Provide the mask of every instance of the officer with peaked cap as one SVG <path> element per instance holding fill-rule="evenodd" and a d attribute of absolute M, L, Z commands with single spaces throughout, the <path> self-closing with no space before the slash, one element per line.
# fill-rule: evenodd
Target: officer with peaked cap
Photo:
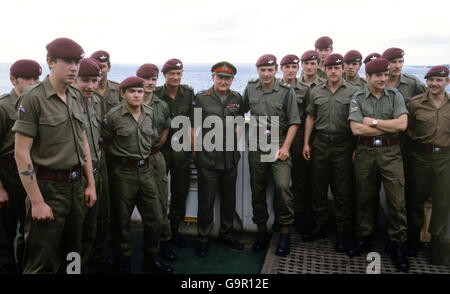
<path fill-rule="evenodd" d="M 15 154 L 18 171 L 23 185 L 27 193 L 26 205 L 24 273 L 57 273 L 61 268 L 66 269 L 61 263 L 71 251 L 81 255 L 82 245 L 83 217 L 86 206 L 91 207 L 95 204 L 96 195 L 90 150 L 86 136 L 82 97 L 81 93 L 71 86 L 78 74 L 79 62 L 84 56 L 83 48 L 71 39 L 58 38 L 47 45 L 47 62 L 51 73 L 41 82 L 28 89 L 23 95 L 19 103 L 18 118 L 12 130 L 16 133 L 15 142 Z"/>
<path fill-rule="evenodd" d="M 196 254 L 201 257 L 207 256 L 209 247 L 208 243 L 214 220 L 214 204 L 217 191 L 220 195 L 220 216 L 221 224 L 219 234 L 220 241 L 231 249 L 244 250 L 244 245 L 233 237 L 233 221 L 236 209 L 236 192 L 237 166 L 240 159 L 240 153 L 237 149 L 237 128 L 243 128 L 244 119 L 242 109 L 242 98 L 240 94 L 230 89 L 232 83 L 237 71 L 235 66 L 228 62 L 224 61 L 213 65 L 211 69 L 213 86 L 207 90 L 197 93 L 193 101 L 193 113 L 191 113 L 191 126 L 194 126 L 195 115 L 199 112 L 202 125 L 205 119 L 216 118 L 222 120 L 223 130 L 223 137 L 217 137 L 223 141 L 223 150 L 210 150 L 203 140 L 211 130 L 216 130 L 209 128 L 203 128 L 199 130 L 192 128 L 191 132 L 192 136 L 191 142 L 194 159 L 198 173 L 198 230 L 196 250 Z M 227 119 L 233 119 L 241 117 L 241 125 L 233 125 L 233 138 L 227 138 Z M 232 145 L 228 145 L 231 141 Z"/>
<path fill-rule="evenodd" d="M 443 254 L 441 242 L 442 238 L 447 232 L 447 225 L 449 205 L 448 197 L 450 189 L 449 181 L 450 177 L 450 98 L 445 89 L 449 82 L 449 68 L 442 66 L 434 66 L 427 73 L 425 77 L 428 88 L 427 92 L 414 97 L 410 102 L 410 118 L 408 128 L 408 133 L 413 143 L 410 168 L 411 184 L 410 197 L 406 199 L 408 219 L 408 228 L 411 237 L 408 241 L 408 256 L 416 256 L 420 239 L 420 232 L 424 223 L 424 203 L 427 196 L 431 196 L 432 206 L 432 212 L 430 224 L 428 230 L 432 236 L 429 248 L 429 258 L 431 264 L 443 264 Z"/>
<path fill-rule="evenodd" d="M 42 72 L 41 66 L 34 60 L 23 59 L 14 62 L 10 68 L 10 79 L 14 87 L 9 93 L 0 96 L 0 206 L 0 226 L 3 226 L 3 230 L 0 230 L 0 242 L 5 243 L 0 245 L 0 273 L 14 273 L 21 272 L 22 269 L 24 242 L 25 199 L 27 195 L 21 183 L 14 158 L 14 134 L 12 128 L 17 118 L 18 104 L 19 97 L 24 92 L 26 88 L 36 83 Z M 14 250 L 14 241 L 18 236 L 16 250 Z M 19 234 L 17 234 L 17 226 L 19 226 Z M 14 255 L 18 257 L 16 262 Z"/>
<path fill-rule="evenodd" d="M 389 226 L 388 231 L 391 243 L 390 249 L 392 258 L 399 271 L 409 271 L 409 264 L 404 247 L 407 236 L 404 189 L 405 184 L 401 153 L 399 143 L 399 132 L 406 130 L 408 113 L 402 95 L 398 90 L 386 87 L 386 83 L 389 69 L 389 62 L 383 58 L 378 58 L 367 63 L 365 68 L 368 87 L 355 93 L 350 104 L 350 113 L 348 118 L 353 135 L 358 137 L 358 144 L 354 162 L 355 168 L 357 201 L 356 205 L 357 223 L 357 239 L 355 244 L 347 253 L 350 257 L 359 255 L 370 248 L 369 240 L 373 230 L 373 205 L 378 205 L 375 201 L 377 182 L 377 177 L 381 177 L 385 190 L 387 205 Z"/>

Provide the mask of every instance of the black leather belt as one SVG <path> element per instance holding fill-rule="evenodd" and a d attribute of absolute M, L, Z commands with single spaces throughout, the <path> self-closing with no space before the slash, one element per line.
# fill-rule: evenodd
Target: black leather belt
<path fill-rule="evenodd" d="M 75 167 L 71 169 L 65 170 L 56 170 L 50 169 L 40 166 L 36 166 L 37 174 L 36 172 L 37 178 L 47 180 L 61 182 L 70 183 L 81 179 L 82 173 L 81 167 Z"/>
<path fill-rule="evenodd" d="M 433 154 L 438 154 L 450 150 L 450 147 L 441 147 L 433 145 L 417 143 L 414 145 L 417 150 L 424 153 Z"/>
<path fill-rule="evenodd" d="M 346 135 L 330 135 L 320 132 L 318 132 L 317 135 L 319 139 L 323 142 L 331 144 L 342 143 L 348 141 L 350 142 L 351 140 L 350 136 Z"/>
<path fill-rule="evenodd" d="M 372 147 L 386 147 L 395 145 L 399 144 L 399 139 L 397 138 L 387 138 L 369 137 L 359 137 L 358 142 L 362 145 Z"/>

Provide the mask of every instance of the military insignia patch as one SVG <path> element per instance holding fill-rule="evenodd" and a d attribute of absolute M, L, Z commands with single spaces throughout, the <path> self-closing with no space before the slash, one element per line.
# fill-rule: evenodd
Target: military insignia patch
<path fill-rule="evenodd" d="M 24 113 L 26 113 L 25 109 L 21 104 L 18 109 L 20 111 Z"/>
<path fill-rule="evenodd" d="M 351 103 L 358 104 L 358 101 L 356 99 L 352 99 L 351 102 Z"/>
<path fill-rule="evenodd" d="M 353 113 L 351 112 L 356 112 L 358 109 L 358 107 L 352 107 L 350 112 Z"/>

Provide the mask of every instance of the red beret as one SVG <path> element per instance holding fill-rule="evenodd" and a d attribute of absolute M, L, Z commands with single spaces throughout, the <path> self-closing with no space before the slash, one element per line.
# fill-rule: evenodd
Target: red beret
<path fill-rule="evenodd" d="M 121 89 L 125 89 L 127 88 L 134 87 L 143 88 L 145 80 L 139 77 L 128 77 L 120 83 L 118 87 Z"/>
<path fill-rule="evenodd" d="M 370 54 L 365 58 L 363 62 L 364 62 L 364 64 L 368 63 L 368 62 L 377 58 L 379 58 L 382 56 L 378 53 L 372 53 Z"/>
<path fill-rule="evenodd" d="M 299 63 L 299 59 L 296 55 L 290 54 L 283 57 L 280 63 L 280 65 L 291 64 L 297 64 Z"/>
<path fill-rule="evenodd" d="M 223 62 L 219 62 L 213 65 L 211 69 L 211 72 L 217 75 L 232 76 L 234 76 L 237 72 L 237 70 L 235 66 L 230 63 L 226 61 L 221 61 Z"/>
<path fill-rule="evenodd" d="M 72 40 L 67 38 L 58 38 L 47 44 L 46 48 L 49 55 L 55 58 L 73 59 L 78 60 L 82 59 L 85 54 L 82 48 L 79 44 Z"/>
<path fill-rule="evenodd" d="M 158 77 L 159 70 L 157 66 L 153 64 L 149 63 L 147 63 L 142 65 L 138 68 L 138 69 L 136 73 L 137 76 L 141 78 L 147 79 L 153 77 Z"/>
<path fill-rule="evenodd" d="M 388 71 L 390 67 L 389 65 L 389 61 L 383 58 L 377 58 L 375 59 L 370 61 L 365 65 L 365 69 L 366 73 L 370 74 L 375 73 L 383 72 Z"/>
<path fill-rule="evenodd" d="M 266 54 L 264 55 L 263 55 L 257 60 L 256 65 L 257 67 L 264 66 L 268 66 L 277 65 L 277 60 L 275 56 L 271 54 Z"/>
<path fill-rule="evenodd" d="M 383 58 L 389 61 L 399 58 L 403 58 L 404 54 L 404 52 L 402 49 L 398 48 L 389 48 L 383 52 L 382 57 Z"/>
<path fill-rule="evenodd" d="M 91 54 L 90 58 L 93 58 L 100 62 L 110 62 L 110 56 L 108 52 L 101 50 L 99 50 Z"/>
<path fill-rule="evenodd" d="M 317 51 L 313 50 L 309 50 L 304 53 L 301 58 L 301 61 L 314 60 L 319 60 L 319 53 Z"/>
<path fill-rule="evenodd" d="M 41 75 L 42 74 L 42 70 L 40 64 L 33 60 L 23 59 L 22 59 L 13 63 L 11 67 L 10 68 L 10 72 L 11 76 L 16 77 L 28 78 L 29 77 L 37 77 Z"/>
<path fill-rule="evenodd" d="M 170 70 L 174 70 L 172 69 L 178 70 L 182 70 L 183 68 L 183 63 L 178 59 L 171 59 L 167 61 L 166 62 L 163 66 L 161 71 L 164 73 L 168 72 Z"/>
<path fill-rule="evenodd" d="M 356 50 L 351 50 L 345 54 L 344 57 L 344 62 L 349 62 L 353 61 L 360 62 L 362 61 L 362 56 L 360 52 Z"/>
<path fill-rule="evenodd" d="M 330 54 L 327 58 L 326 57 L 323 63 L 324 66 L 331 65 L 342 65 L 344 62 L 344 57 L 341 55 L 337 53 L 332 53 L 334 54 Z"/>
<path fill-rule="evenodd" d="M 78 76 L 88 76 L 97 77 L 101 76 L 101 67 L 97 61 L 95 59 L 91 58 L 85 58 L 80 61 L 80 65 L 79 69 Z"/>
<path fill-rule="evenodd" d="M 426 79 L 433 76 L 442 77 L 448 77 L 449 75 L 449 70 L 447 67 L 443 66 L 433 66 L 426 74 L 424 78 Z"/>
<path fill-rule="evenodd" d="M 332 48 L 333 42 L 331 38 L 327 36 L 323 36 L 316 40 L 315 44 L 315 48 L 323 49 L 328 48 Z"/>

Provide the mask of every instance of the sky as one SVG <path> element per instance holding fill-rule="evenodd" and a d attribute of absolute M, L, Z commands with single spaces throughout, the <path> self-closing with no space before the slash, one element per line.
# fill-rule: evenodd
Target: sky
<path fill-rule="evenodd" d="M 185 63 L 213 63 L 224 60 L 234 63 L 255 63 L 259 56 L 268 53 L 276 55 L 279 59 L 288 54 L 302 55 L 305 51 L 313 49 L 316 38 L 326 35 L 334 40 L 334 51 L 343 55 L 354 48 L 365 56 L 373 52 L 381 52 L 390 47 L 399 47 L 405 50 L 405 64 L 412 65 L 450 64 L 450 0 L 421 1 L 411 0 L 357 0 L 330 1 L 326 0 L 305 1 L 295 0 L 260 0 L 256 1 L 240 0 L 164 0 L 121 0 L 79 0 L 67 1 L 45 0 L 33 1 L 17 0 L 0 2 L 2 37 L 2 44 L 0 52 L 0 62 L 11 62 L 24 58 L 33 59 L 41 63 L 45 62 L 46 44 L 59 37 L 68 37 L 80 44 L 88 55 L 97 50 L 107 50 L 110 54 L 112 63 L 142 64 L 148 62 L 160 64 L 171 58 L 181 59 Z"/>

